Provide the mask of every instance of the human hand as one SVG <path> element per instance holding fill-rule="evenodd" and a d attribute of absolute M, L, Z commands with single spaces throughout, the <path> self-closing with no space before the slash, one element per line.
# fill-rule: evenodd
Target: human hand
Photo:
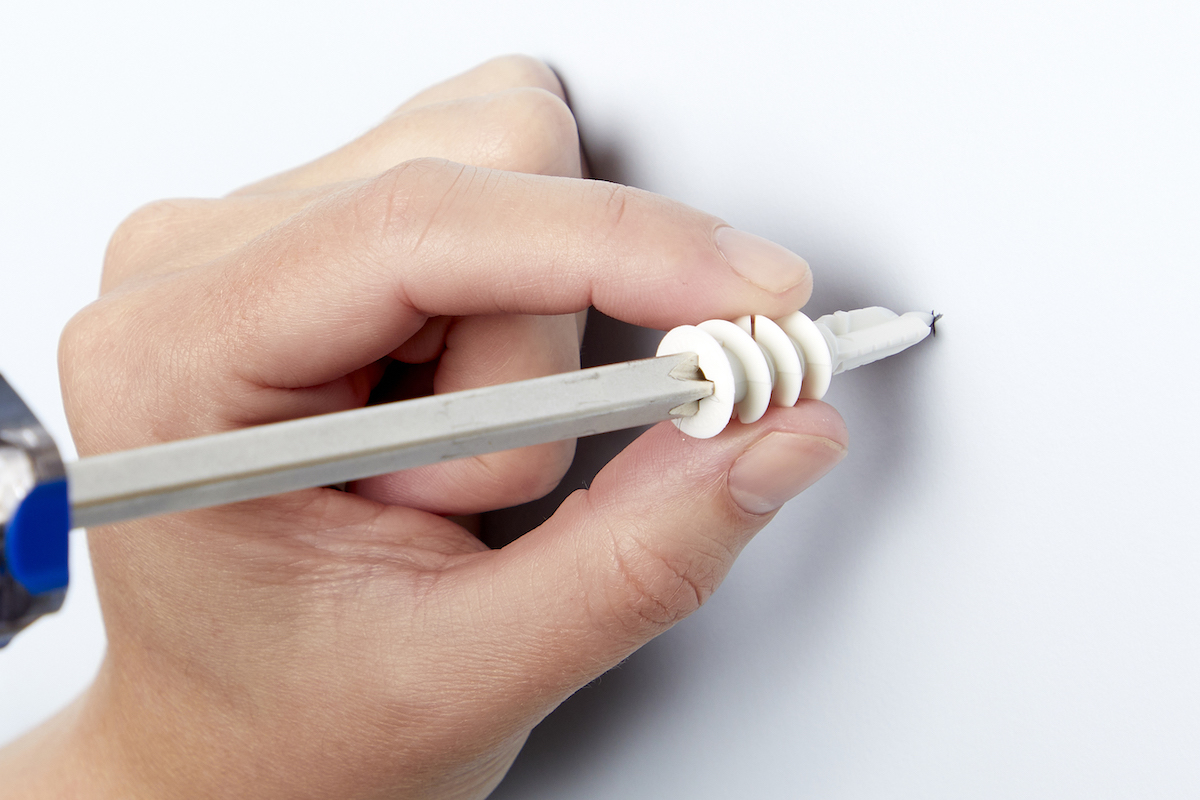
<path fill-rule="evenodd" d="M 741 548 L 784 501 L 824 474 L 844 455 L 845 431 L 835 411 L 820 402 L 806 401 L 704 441 L 688 439 L 667 423 L 644 434 L 540 527 L 497 551 L 447 516 L 471 514 L 531 500 L 555 486 L 570 462 L 570 443 L 526 448 L 362 481 L 349 492 L 321 489 L 95 529 L 89 542 L 110 645 L 97 680 L 80 701 L 8 752 L 8 776 L 37 796 L 215 796 L 312 797 L 483 797 L 499 782 L 533 726 L 566 697 L 696 608 L 715 589 Z M 81 456 L 364 405 L 390 361 L 412 364 L 400 392 L 448 391 L 560 372 L 578 367 L 577 313 L 592 305 L 624 321 L 660 328 L 754 312 L 777 317 L 801 307 L 811 291 L 807 265 L 780 247 L 735 231 L 711 216 L 646 192 L 583 179 L 575 124 L 554 74 L 538 62 L 510 56 L 423 91 L 367 135 L 322 159 L 217 200 L 170 201 L 147 206 L 121 225 L 107 254 L 101 298 L 73 320 L 63 337 L 61 367 L 67 409 Z"/>

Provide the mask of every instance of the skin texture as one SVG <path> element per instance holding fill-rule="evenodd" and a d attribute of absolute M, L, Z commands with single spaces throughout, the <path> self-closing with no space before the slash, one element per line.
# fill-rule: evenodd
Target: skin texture
<path fill-rule="evenodd" d="M 538 498 L 556 484 L 571 461 L 572 443 L 538 446 L 361 481 L 347 492 L 323 489 L 95 529 L 88 536 L 110 646 L 96 682 L 76 703 L 0 754 L 4 797 L 485 797 L 500 781 L 533 726 L 569 695 L 694 610 L 714 591 L 742 547 L 785 500 L 826 473 L 845 453 L 846 433 L 836 411 L 807 400 L 701 442 L 663 424 L 644 434 L 544 524 L 502 549 L 492 551 L 453 518 Z M 713 240 L 721 220 L 647 192 L 585 179 L 575 122 L 555 74 L 535 59 L 512 56 L 496 59 L 414 96 L 363 137 L 320 159 L 214 200 L 165 200 L 139 209 L 116 231 L 106 257 L 101 297 L 72 320 L 61 340 L 61 372 L 69 418 L 82 456 L 364 405 L 391 362 L 413 364 L 393 393 L 445 392 L 578 368 L 579 313 L 590 305 L 631 323 L 663 328 L 750 313 L 779 317 L 807 301 L 812 279 L 779 247 L 763 254 L 796 273 L 791 289 L 766 292 L 733 269 Z"/>

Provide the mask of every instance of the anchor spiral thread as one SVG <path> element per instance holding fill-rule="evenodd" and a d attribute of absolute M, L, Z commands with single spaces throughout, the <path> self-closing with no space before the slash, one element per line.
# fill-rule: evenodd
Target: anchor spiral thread
<path fill-rule="evenodd" d="M 657 351 L 658 356 L 689 352 L 698 355 L 700 371 L 714 386 L 713 395 L 700 401 L 695 414 L 673 420 L 682 431 L 697 438 L 711 438 L 722 431 L 735 413 L 743 424 L 759 420 L 771 405 L 791 407 L 801 398 L 821 399 L 826 393 L 834 374 L 892 355 L 926 338 L 935 316 L 918 311 L 900 315 L 879 306 L 822 316 L 815 321 L 798 311 L 776 321 L 760 315 L 746 315 L 733 321 L 715 320 L 674 328 L 665 335 Z"/>

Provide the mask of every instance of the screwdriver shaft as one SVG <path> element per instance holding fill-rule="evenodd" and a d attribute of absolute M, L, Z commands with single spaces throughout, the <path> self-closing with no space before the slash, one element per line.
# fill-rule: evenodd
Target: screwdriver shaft
<path fill-rule="evenodd" d="M 86 527 L 269 496 L 284 492 L 339 483 L 458 458 L 640 426 L 695 412 L 695 402 L 712 394 L 712 384 L 702 379 L 695 354 L 687 353 L 615 364 L 518 382 L 374 406 L 85 458 L 67 465 L 73 527 Z"/>

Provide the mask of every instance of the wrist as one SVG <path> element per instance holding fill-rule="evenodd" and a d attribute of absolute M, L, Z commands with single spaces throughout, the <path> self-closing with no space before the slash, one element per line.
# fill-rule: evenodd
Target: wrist
<path fill-rule="evenodd" d="M 109 653 L 94 683 L 81 696 L 49 720 L 0 751 L 0 775 L 4 775 L 5 799 L 85 798 L 91 800 L 241 795 L 252 785 L 256 797 L 336 796 L 346 798 L 387 796 L 401 798 L 484 798 L 496 787 L 524 743 L 525 733 L 512 736 L 448 767 L 440 756 L 402 734 L 393 738 L 393 747 L 346 751 L 347 737 L 326 721 L 322 711 L 307 719 L 256 703 L 253 694 L 232 690 L 215 699 L 210 688 L 171 669 L 157 671 L 145 664 L 117 665 Z"/>
<path fill-rule="evenodd" d="M 204 774 L 220 779 L 225 787 L 239 782 L 227 776 L 241 772 L 233 764 L 219 763 L 201 734 L 206 723 L 172 685 L 170 693 L 159 690 L 164 684 L 147 673 L 123 674 L 113 665 L 110 652 L 91 686 L 62 711 L 0 751 L 0 774 L 4 775 L 4 798 L 86 798 L 92 800 L 202 796 L 219 796 L 222 791 L 203 782 Z"/>
<path fill-rule="evenodd" d="M 4 777 L 5 797 L 17 800 L 67 797 L 94 800 L 143 797 L 146 792 L 138 790 L 130 772 L 120 756 L 116 733 L 121 721 L 99 711 L 95 682 L 89 689 L 52 717 L 0 750 L 0 772 Z"/>

